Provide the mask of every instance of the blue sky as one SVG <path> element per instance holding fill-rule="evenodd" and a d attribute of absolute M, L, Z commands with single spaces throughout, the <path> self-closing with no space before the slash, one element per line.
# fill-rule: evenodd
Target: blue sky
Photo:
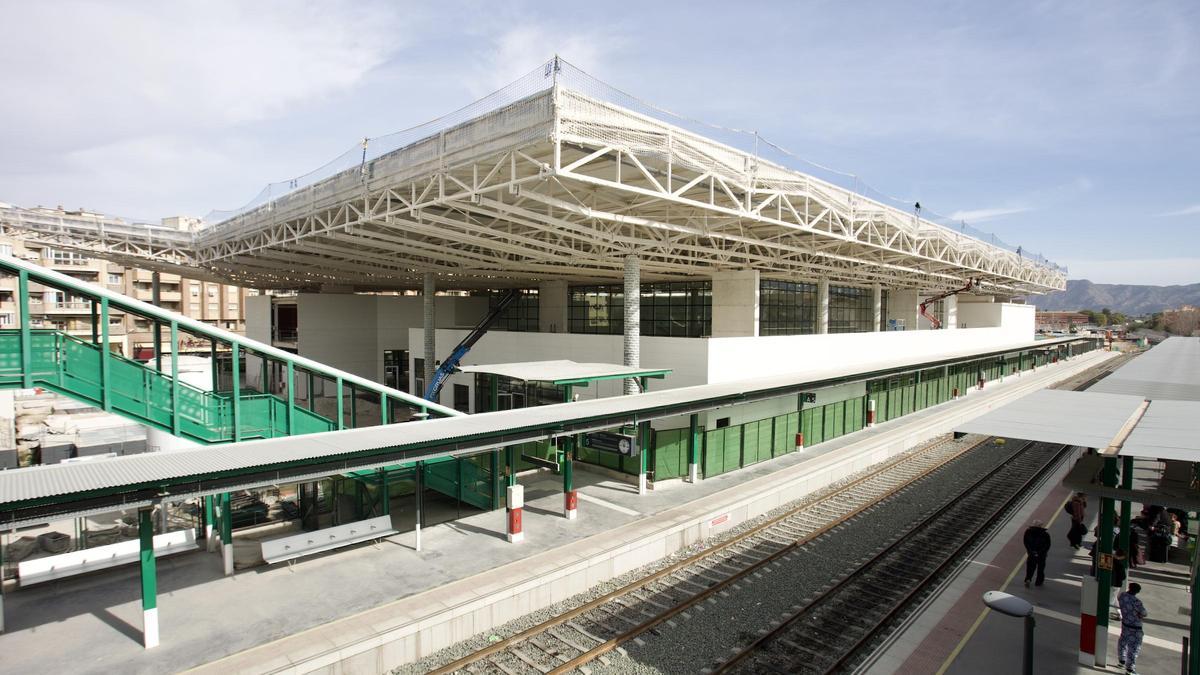
<path fill-rule="evenodd" d="M 22 205 L 64 205 L 144 218 L 236 207 L 251 198 L 264 183 L 306 173 L 362 139 L 404 129 L 456 109 L 535 68 L 556 53 L 601 80 L 665 108 L 714 124 L 752 130 L 808 160 L 854 174 L 882 192 L 956 218 L 1071 267 L 1071 276 L 1102 283 L 1200 283 L 1200 2 L 1036 2 L 544 3 L 444 2 L 439 4 L 258 2 L 101 3 L 0 1 L 9 29 L 0 45 L 0 81 L 7 101 L 0 108 L 0 200 Z"/>

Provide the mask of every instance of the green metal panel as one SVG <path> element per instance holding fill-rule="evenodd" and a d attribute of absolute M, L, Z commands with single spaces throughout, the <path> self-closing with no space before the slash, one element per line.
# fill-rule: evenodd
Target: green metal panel
<path fill-rule="evenodd" d="M 654 475 L 656 480 L 683 476 L 687 470 L 687 441 L 689 430 L 685 429 L 657 430 L 655 434 L 655 454 Z"/>
<path fill-rule="evenodd" d="M 22 270 L 18 273 L 19 281 L 19 296 L 18 300 L 20 316 L 20 341 L 18 354 L 20 361 L 23 388 L 32 388 L 32 366 L 31 361 L 32 349 L 30 307 L 28 285 L 28 271 Z"/>
<path fill-rule="evenodd" d="M 790 435 L 788 432 L 790 419 L 797 413 L 790 413 L 774 418 L 772 445 L 773 451 L 776 456 L 785 454 L 794 450 L 795 446 L 794 441 L 794 434 Z"/>
<path fill-rule="evenodd" d="M 725 464 L 725 428 L 708 431 L 705 435 L 704 460 L 704 474 L 706 478 L 722 474 L 726 471 Z"/>
<path fill-rule="evenodd" d="M 752 465 L 760 461 L 758 430 L 761 425 L 761 421 L 755 421 L 740 425 L 743 431 L 742 436 L 742 456 L 741 466 L 747 466 Z M 769 452 L 765 458 L 769 458 Z"/>

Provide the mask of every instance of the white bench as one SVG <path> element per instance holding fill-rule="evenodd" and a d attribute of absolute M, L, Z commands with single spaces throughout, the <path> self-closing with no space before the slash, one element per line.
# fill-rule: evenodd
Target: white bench
<path fill-rule="evenodd" d="M 139 562 L 140 540 L 134 539 L 112 544 L 23 561 L 18 564 L 18 573 L 22 587 L 125 564 Z M 197 547 L 195 530 L 186 529 L 153 536 L 154 553 L 156 557 L 192 550 Z"/>
<path fill-rule="evenodd" d="M 365 541 L 386 537 L 398 532 L 392 527 L 391 516 L 385 515 L 337 526 L 264 541 L 261 543 L 262 557 L 267 564 L 273 564 Z"/>

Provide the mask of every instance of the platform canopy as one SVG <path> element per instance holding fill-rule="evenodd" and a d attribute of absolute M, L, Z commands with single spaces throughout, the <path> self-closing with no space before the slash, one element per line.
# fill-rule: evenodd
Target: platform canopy
<path fill-rule="evenodd" d="M 1035 392 L 955 427 L 956 432 L 1030 440 L 1101 449 L 1107 448 L 1125 425 L 1138 414 L 1145 399 L 1135 396 L 1047 389 Z"/>
<path fill-rule="evenodd" d="M 1088 391 L 1134 395 L 1152 400 L 1183 400 L 1200 401 L 1200 338 L 1174 336 L 1167 339 L 1090 387 Z"/>
<path fill-rule="evenodd" d="M 663 378 L 672 371 L 668 369 L 643 368 L 603 363 L 581 363 L 568 360 L 548 360 L 542 361 L 460 366 L 459 371 L 466 373 L 474 373 L 494 375 L 531 382 L 544 382 L 556 385 L 577 385 L 600 380 L 638 378 Z"/>

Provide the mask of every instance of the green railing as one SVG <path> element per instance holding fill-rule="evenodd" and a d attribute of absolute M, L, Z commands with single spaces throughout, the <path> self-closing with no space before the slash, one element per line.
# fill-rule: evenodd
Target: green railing
<path fill-rule="evenodd" d="M 42 387 L 180 437 L 206 444 L 320 432 L 356 426 L 390 423 L 428 415 L 451 416 L 460 412 L 177 314 L 15 258 L 0 257 L 0 274 L 16 276 L 20 328 L 0 329 L 0 388 Z M 90 340 L 63 331 L 34 328 L 30 318 L 30 284 L 38 284 L 61 291 L 84 310 L 91 308 Z M 143 318 L 152 325 L 157 352 L 160 334 L 169 333 L 170 354 L 159 354 L 147 365 L 124 357 L 110 348 L 109 315 L 115 310 Z M 181 382 L 178 348 L 184 337 L 208 342 L 212 381 L 211 390 Z M 261 366 L 259 390 L 248 389 L 244 369 L 252 359 Z M 227 382 L 219 375 L 219 358 L 228 363 Z M 364 399 L 379 412 L 360 416 Z M 323 396 L 319 415 L 314 384 L 319 381 Z"/>

